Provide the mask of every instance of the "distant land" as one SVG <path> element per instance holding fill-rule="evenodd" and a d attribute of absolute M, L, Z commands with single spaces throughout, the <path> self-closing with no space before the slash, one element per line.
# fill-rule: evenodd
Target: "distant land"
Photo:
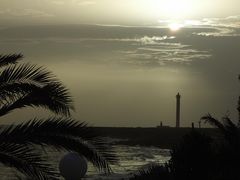
<path fill-rule="evenodd" d="M 92 127 L 95 131 L 107 137 L 109 137 L 119 139 L 119 141 L 115 142 L 115 144 L 128 145 L 150 146 L 153 146 L 165 149 L 169 149 L 181 142 L 183 136 L 193 130 L 192 128 L 174 128 L 170 127 L 154 128 L 146 128 L 116 127 Z M 214 138 L 217 137 L 217 129 L 211 128 L 197 128 L 193 129 L 196 130 L 207 135 L 209 135 Z"/>

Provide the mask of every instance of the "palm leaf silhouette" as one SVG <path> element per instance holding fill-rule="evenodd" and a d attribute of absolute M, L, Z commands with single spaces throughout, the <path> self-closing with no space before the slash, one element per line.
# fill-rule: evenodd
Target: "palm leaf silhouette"
<path fill-rule="evenodd" d="M 49 166 L 50 165 L 45 163 L 46 160 L 37 153 L 35 153 L 33 148 L 20 144 L 4 142 L 0 142 L 0 162 L 5 165 L 7 166 L 16 168 L 19 171 L 27 176 L 32 178 L 33 179 L 56 179 L 57 175 L 57 173 Z"/>
<path fill-rule="evenodd" d="M 40 66 L 39 68 L 37 65 L 32 65 L 28 63 L 25 64 L 17 65 L 19 64 L 17 64 L 9 66 L 3 69 L 0 74 L 0 78 L 1 86 L 16 83 L 24 83 L 40 85 L 40 86 L 49 83 L 51 83 L 58 80 L 56 78 L 51 72 L 48 71 L 44 68 Z"/>
<path fill-rule="evenodd" d="M 0 55 L 0 67 L 6 66 L 10 64 L 15 64 L 20 61 L 23 57 L 23 55 L 21 54 L 11 54 L 7 55 Z"/>
<path fill-rule="evenodd" d="M 208 123 L 213 126 L 220 129 L 221 131 L 225 132 L 226 129 L 225 128 L 223 124 L 224 123 L 222 123 L 217 119 L 215 119 L 215 118 L 210 115 L 212 114 L 207 114 L 207 115 L 202 117 L 201 120 L 205 121 L 205 123 Z"/>
<path fill-rule="evenodd" d="M 6 68 L 0 73 L 0 86 L 1 90 L 0 92 L 1 102 L 2 106 L 0 110 L 0 115 L 2 116 L 8 113 L 17 108 L 20 108 L 28 106 L 40 106 L 49 109 L 55 113 L 60 114 L 67 116 L 71 115 L 70 114 L 70 109 L 73 109 L 72 100 L 69 94 L 67 89 L 53 76 L 51 72 L 47 71 L 45 68 L 34 65 L 26 64 L 20 65 L 13 65 Z"/>
<path fill-rule="evenodd" d="M 46 86 L 42 87 L 32 87 L 29 89 L 30 87 L 25 86 L 24 88 L 25 88 L 30 92 L 22 92 L 16 93 L 6 94 L 5 101 L 2 106 L 0 110 L 0 116 L 6 115 L 8 113 L 18 108 L 23 108 L 27 106 L 36 107 L 42 107 L 48 109 L 57 114 L 61 114 L 65 116 L 69 116 L 70 114 L 70 109 L 74 109 L 73 108 L 71 97 L 68 93 L 68 90 L 63 87 L 60 83 L 53 83 L 51 84 L 47 84 Z"/>
<path fill-rule="evenodd" d="M 4 128 L 0 134 L 0 141 L 11 143 L 18 143 L 27 145 L 31 145 L 50 146 L 57 150 L 61 150 L 74 151 L 84 156 L 97 167 L 106 173 L 112 172 L 108 163 L 116 163 L 117 159 L 112 149 L 103 138 L 93 132 L 91 128 L 87 127 L 87 124 L 78 122 L 71 119 L 53 118 L 44 120 L 42 119 L 36 119 L 17 125 L 12 125 L 6 128 Z"/>
<path fill-rule="evenodd" d="M 57 150 L 74 151 L 80 153 L 95 165 L 98 169 L 107 173 L 112 172 L 109 163 L 116 163 L 117 161 L 112 149 L 103 138 L 96 134 L 84 123 L 73 120 L 69 118 L 72 109 L 74 110 L 72 99 L 67 88 L 49 71 L 42 67 L 36 65 L 26 64 L 17 64 L 24 57 L 20 54 L 14 54 L 10 55 L 0 55 L 0 117 L 5 115 L 16 109 L 27 107 L 41 107 L 51 111 L 57 115 L 61 115 L 66 118 L 35 119 L 22 124 L 0 127 L 0 162 L 5 165 L 16 169 L 30 179 L 55 179 L 59 176 L 49 165 L 46 161 L 47 160 L 37 148 L 49 146 Z"/>
<path fill-rule="evenodd" d="M 227 116 L 226 116 L 222 118 L 222 123 L 221 121 L 214 118 L 209 114 L 201 118 L 203 120 L 208 123 L 214 127 L 218 128 L 219 132 L 220 131 L 227 143 L 233 147 L 233 149 L 238 150 L 240 150 L 240 130 L 238 126 L 232 122 L 232 120 Z"/>

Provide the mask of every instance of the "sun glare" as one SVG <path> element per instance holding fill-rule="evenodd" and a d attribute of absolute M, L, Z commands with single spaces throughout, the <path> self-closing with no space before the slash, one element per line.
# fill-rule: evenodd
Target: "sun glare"
<path fill-rule="evenodd" d="M 174 19 L 183 19 L 190 18 L 190 17 L 196 10 L 196 4 L 198 3 L 193 3 L 196 1 L 190 0 L 137 0 L 139 1 L 138 8 L 139 8 L 147 13 L 151 13 L 151 15 L 155 15 L 159 17 L 157 18 Z"/>
<path fill-rule="evenodd" d="M 169 29 L 172 31 L 177 31 L 184 27 L 184 25 L 182 24 L 176 23 L 172 23 L 168 25 Z"/>
<path fill-rule="evenodd" d="M 190 14 L 192 10 L 191 4 L 190 4 L 189 0 L 167 0 L 162 4 L 163 6 L 163 13 L 167 16 L 173 18 L 180 18 L 186 16 Z"/>

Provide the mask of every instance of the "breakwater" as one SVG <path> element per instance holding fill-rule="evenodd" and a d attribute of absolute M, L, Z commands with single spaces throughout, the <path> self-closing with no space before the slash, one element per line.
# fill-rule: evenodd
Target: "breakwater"
<path fill-rule="evenodd" d="M 142 128 L 110 127 L 92 127 L 95 131 L 104 136 L 119 139 L 121 139 L 115 143 L 126 145 L 130 145 L 151 146 L 155 146 L 160 148 L 164 148 L 168 149 L 181 142 L 183 136 L 187 134 L 194 129 L 190 128 L 172 128 L 168 127 L 156 128 Z M 214 138 L 217 137 L 217 130 L 212 128 L 202 128 L 200 129 L 196 128 L 193 130 L 195 130 L 208 135 Z"/>

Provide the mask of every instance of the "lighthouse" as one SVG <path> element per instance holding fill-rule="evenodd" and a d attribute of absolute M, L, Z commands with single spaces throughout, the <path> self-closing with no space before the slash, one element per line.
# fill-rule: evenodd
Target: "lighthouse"
<path fill-rule="evenodd" d="M 180 103 L 181 95 L 178 93 L 176 96 L 176 128 L 179 128 L 180 126 Z"/>

